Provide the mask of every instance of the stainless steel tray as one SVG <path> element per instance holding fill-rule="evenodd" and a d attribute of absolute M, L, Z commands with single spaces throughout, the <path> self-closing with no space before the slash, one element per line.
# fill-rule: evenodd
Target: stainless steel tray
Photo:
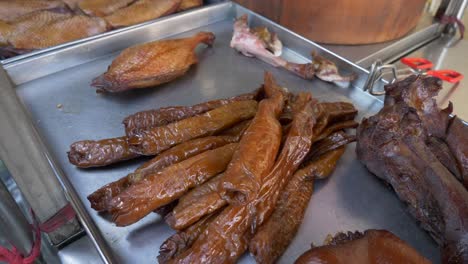
<path fill-rule="evenodd" d="M 361 90 L 367 74 L 365 70 L 278 25 L 235 4 L 228 2 L 207 7 L 91 40 L 77 45 L 8 64 L 4 66 L 17 87 L 17 92 L 32 116 L 33 122 L 43 137 L 54 160 L 61 179 L 72 183 L 73 187 L 66 190 L 71 194 L 78 194 L 84 206 L 101 233 L 101 237 L 92 225 L 86 228 L 92 239 L 99 242 L 103 238 L 111 250 L 102 249 L 104 255 L 113 254 L 118 263 L 155 263 L 160 243 L 174 233 L 157 214 L 152 214 L 130 227 L 117 227 L 90 208 L 86 196 L 101 186 L 133 171 L 144 159 L 131 161 L 105 168 L 81 170 L 68 163 L 66 154 L 72 142 L 84 139 L 96 139 L 120 136 L 124 133 L 121 122 L 124 117 L 137 111 L 171 105 L 189 105 L 212 99 L 227 97 L 251 91 L 261 85 L 264 71 L 271 71 L 282 85 L 293 91 L 311 91 L 316 98 L 325 101 L 352 101 L 359 111 L 358 119 L 376 113 L 382 106 L 382 101 Z M 334 174 L 329 180 L 318 182 L 299 232 L 279 262 L 290 263 L 313 244 L 320 245 L 328 234 L 373 228 L 390 230 L 413 246 L 421 253 L 435 262 L 439 262 L 439 252 L 435 243 L 418 225 L 392 191 L 364 168 L 356 158 L 354 143 L 348 147 Z M 199 31 L 212 31 L 217 35 L 214 47 L 199 49 L 199 64 L 191 69 L 187 75 L 173 82 L 156 88 L 117 94 L 96 94 L 89 84 L 92 78 L 104 72 L 119 50 L 134 44 L 158 39 L 188 36 Z M 282 70 L 274 68 L 258 60 L 242 56 L 229 47 L 234 19 L 244 13 L 248 13 L 251 26 L 265 25 L 277 32 L 285 47 L 284 56 L 290 60 L 301 62 L 308 62 L 310 50 L 314 49 L 324 56 L 334 60 L 345 73 L 356 72 L 360 77 L 351 87 L 343 88 L 317 80 L 309 81 L 303 80 Z M 246 254 L 239 262 L 252 263 L 253 259 Z M 59 110 L 58 104 L 64 105 Z"/>

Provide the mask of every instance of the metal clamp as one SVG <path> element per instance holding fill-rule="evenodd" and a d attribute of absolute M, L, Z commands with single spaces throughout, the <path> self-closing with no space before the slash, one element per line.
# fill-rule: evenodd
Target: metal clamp
<path fill-rule="evenodd" d="M 364 91 L 369 91 L 370 94 L 378 96 L 380 95 L 384 95 L 385 91 L 378 92 L 374 91 L 374 89 L 375 83 L 379 81 L 386 73 L 391 72 L 393 76 L 392 80 L 389 81 L 389 83 L 394 83 L 397 79 L 397 69 L 395 65 L 389 64 L 383 64 L 382 61 L 378 60 L 372 64 L 370 69 L 369 76 L 366 81 L 364 85 Z"/>

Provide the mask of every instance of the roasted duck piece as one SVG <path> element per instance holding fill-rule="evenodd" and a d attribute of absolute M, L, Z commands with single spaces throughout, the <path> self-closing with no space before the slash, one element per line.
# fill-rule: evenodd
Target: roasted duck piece
<path fill-rule="evenodd" d="M 432 136 L 449 143 L 451 128 L 454 124 L 449 115 L 451 107 L 443 110 L 439 109 L 434 98 L 442 87 L 439 79 L 433 77 L 417 76 L 410 76 L 404 80 L 385 87 L 386 97 L 384 106 L 380 112 L 374 116 L 363 120 L 357 131 L 358 144 L 356 149 L 358 158 L 371 172 L 391 185 L 401 200 L 407 202 L 411 213 L 430 234 L 442 248 L 442 263 L 468 263 L 468 192 L 450 171 L 443 164 L 431 150 L 428 144 Z M 456 144 L 466 146 L 468 134 L 457 134 L 457 140 L 448 146 Z M 454 157 L 460 154 L 453 152 Z"/>
<path fill-rule="evenodd" d="M 182 11 L 197 7 L 202 6 L 203 4 L 203 0 L 182 0 L 178 8 L 178 11 Z"/>
<path fill-rule="evenodd" d="M 138 0 L 130 5 L 117 10 L 113 13 L 105 17 L 106 21 L 113 27 L 116 28 L 128 26 L 140 23 L 161 17 L 167 15 L 171 14 L 177 11 L 182 0 Z"/>
<path fill-rule="evenodd" d="M 224 179 L 224 174 L 220 174 L 206 182 L 202 185 L 192 190 L 179 199 L 177 206 L 164 218 L 170 227 L 176 230 L 183 230 L 196 222 L 204 216 L 209 214 L 227 205 L 227 202 L 222 198 L 218 189 L 219 184 L 221 184 Z"/>
<path fill-rule="evenodd" d="M 104 211 L 108 209 L 109 202 L 115 197 L 134 184 L 140 181 L 148 175 L 155 173 L 164 168 L 171 165 L 182 161 L 208 150 L 218 148 L 229 143 L 237 142 L 240 138 L 223 136 L 212 136 L 185 142 L 165 151 L 151 160 L 146 162 L 135 171 L 120 179 L 104 186 L 88 196 L 92 208 L 98 211 Z"/>
<path fill-rule="evenodd" d="M 63 19 L 54 19 L 59 15 L 53 15 L 48 12 L 41 16 L 31 16 L 31 23 L 35 23 L 35 25 L 26 30 L 13 31 L 8 38 L 8 43 L 17 50 L 30 50 L 41 49 L 94 35 L 105 32 L 107 30 L 107 26 L 104 20 L 100 18 L 77 15 L 70 16 Z"/>
<path fill-rule="evenodd" d="M 253 199 L 260 188 L 265 174 L 271 169 L 273 165 L 280 146 L 282 131 L 278 118 L 284 106 L 284 97 L 279 87 L 270 73 L 265 73 L 265 77 L 264 90 L 266 94 L 266 99 L 262 100 L 259 104 L 257 113 L 251 123 L 240 142 L 238 151 L 235 154 L 232 161 L 226 171 L 221 190 L 229 203 L 247 203 Z"/>
<path fill-rule="evenodd" d="M 165 126 L 154 128 L 148 131 L 140 131 L 137 135 L 130 137 L 128 141 L 134 151 L 143 155 L 155 155 L 177 144 L 199 137 L 208 136 L 225 129 L 241 121 L 249 119 L 255 115 L 257 108 L 257 102 L 252 100 L 245 101 L 237 101 L 215 109 L 198 116 L 191 117 Z"/>
<path fill-rule="evenodd" d="M 171 202 L 179 198 L 191 188 L 199 185 L 225 170 L 232 157 L 233 154 L 238 145 L 237 143 L 232 143 L 222 147 L 204 152 L 181 162 L 168 167 L 154 174 L 149 175 L 145 177 L 140 181 L 134 184 L 118 195 L 111 200 L 109 212 L 112 214 L 113 220 L 117 226 L 125 226 L 136 222 L 154 210 Z"/>
<path fill-rule="evenodd" d="M 358 232 L 345 234 L 341 232 L 337 235 L 326 245 L 319 247 L 313 247 L 298 258 L 295 263 L 298 264 L 310 264 L 314 263 L 333 264 L 397 264 L 403 263 L 412 264 L 430 264 L 431 262 L 420 254 L 413 248 L 402 240 L 388 231 L 384 230 L 368 230 L 363 233 Z"/>
<path fill-rule="evenodd" d="M 115 59 L 104 74 L 94 79 L 91 85 L 101 90 L 111 92 L 119 92 L 132 89 L 152 87 L 169 82 L 185 74 L 192 65 L 197 63 L 197 58 L 194 49 L 201 43 L 211 46 L 215 38 L 214 33 L 204 32 L 200 32 L 197 34 L 188 38 L 157 41 L 136 45 L 126 49 Z"/>
<path fill-rule="evenodd" d="M 127 6 L 136 1 L 134 0 L 83 0 L 78 3 L 79 8 L 88 15 L 93 16 L 103 17 L 111 14 L 121 8 L 127 7 Z"/>
<path fill-rule="evenodd" d="M 214 213 L 206 216 L 184 230 L 178 232 L 167 239 L 160 247 L 158 259 L 158 263 L 161 264 L 167 263 L 191 247 L 192 244 L 207 227 L 210 222 L 217 216 L 219 212 Z"/>
<path fill-rule="evenodd" d="M 119 137 L 115 138 L 105 139 L 96 141 L 92 140 L 85 140 L 76 142 L 71 145 L 68 153 L 68 158 L 71 163 L 80 168 L 84 168 L 104 166 L 118 162 L 131 159 L 140 156 L 130 149 L 127 141 L 127 137 Z"/>
<path fill-rule="evenodd" d="M 166 125 L 173 122 L 198 115 L 230 103 L 234 101 L 252 100 L 256 100 L 258 92 L 251 93 L 237 96 L 227 99 L 214 100 L 190 106 L 174 106 L 138 112 L 125 118 L 123 121 L 127 136 L 131 136 L 136 132 L 143 130 L 149 130 L 152 128 Z"/>
<path fill-rule="evenodd" d="M 247 204 L 231 205 L 225 209 L 208 225 L 206 229 L 193 244 L 191 248 L 175 258 L 173 263 L 234 263 L 242 254 L 247 249 L 249 239 L 255 231 L 257 226 L 261 224 L 270 215 L 274 208 L 279 193 L 286 183 L 288 179 L 294 172 L 300 164 L 307 153 L 312 143 L 313 124 L 314 124 L 312 107 L 314 102 L 309 101 L 295 114 L 291 128 L 283 148 L 272 170 L 264 177 L 262 186 L 256 194 L 253 200 L 248 200 Z M 266 81 L 265 88 L 268 95 L 268 90 Z"/>
<path fill-rule="evenodd" d="M 23 53 L 30 51 L 30 50 L 22 48 L 16 48 L 13 44 L 18 44 L 17 40 L 22 38 L 23 34 L 29 34 L 28 32 L 39 30 L 44 27 L 47 27 L 48 25 L 57 21 L 73 17 L 71 13 L 60 13 L 49 11 L 37 11 L 22 16 L 16 19 L 9 23 L 4 22 L 0 20 L 0 46 L 4 46 L 0 51 L 4 57 L 8 57 Z"/>
<path fill-rule="evenodd" d="M 313 79 L 315 76 L 325 81 L 336 82 L 348 82 L 355 79 L 355 75 L 345 76 L 340 75 L 336 66 L 334 63 L 322 57 L 313 54 L 313 63 L 301 64 L 286 61 L 286 60 L 268 50 L 268 44 L 263 41 L 262 38 L 248 27 L 247 22 L 247 15 L 243 15 L 234 23 L 234 33 L 231 41 L 230 46 L 244 55 L 248 57 L 255 57 L 275 67 L 281 67 L 305 79 Z"/>
<path fill-rule="evenodd" d="M 303 168 L 297 171 L 292 177 L 280 195 L 275 209 L 270 217 L 261 225 L 249 244 L 249 251 L 255 259 L 257 263 L 275 263 L 278 258 L 282 255 L 296 234 L 301 223 L 306 209 L 313 191 L 314 179 L 327 177 L 333 172 L 337 162 L 344 152 L 344 147 L 341 147 L 305 164 Z"/>
<path fill-rule="evenodd" d="M 24 15 L 31 13 L 35 11 L 45 10 L 60 11 L 66 11 L 66 5 L 62 1 L 48 0 L 2 0 L 0 3 L 0 20 L 7 22 L 12 22 L 16 19 Z"/>

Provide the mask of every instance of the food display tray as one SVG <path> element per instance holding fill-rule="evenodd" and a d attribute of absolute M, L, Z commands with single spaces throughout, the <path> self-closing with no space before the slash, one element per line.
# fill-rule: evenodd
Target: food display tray
<path fill-rule="evenodd" d="M 95 245 L 107 245 L 99 250 L 108 262 L 127 263 L 155 263 L 160 244 L 174 233 L 157 214 L 151 214 L 137 223 L 127 227 L 117 227 L 107 218 L 91 209 L 86 197 L 101 186 L 128 174 L 147 159 L 142 158 L 102 168 L 92 169 L 79 169 L 69 163 L 67 157 L 70 144 L 78 140 L 116 137 L 124 135 L 122 121 L 127 115 L 143 110 L 174 105 L 190 105 L 218 98 L 224 98 L 252 91 L 262 84 L 264 71 L 272 72 L 279 84 L 293 92 L 308 91 L 321 101 L 351 101 L 359 111 L 358 121 L 367 116 L 375 114 L 382 106 L 381 98 L 374 97 L 361 90 L 368 72 L 312 42 L 234 3 L 228 2 L 210 6 L 130 28 L 69 47 L 10 63 L 4 66 L 16 88 L 17 93 L 30 113 L 35 126 L 43 138 L 50 153 L 59 178 L 72 184 L 66 191 L 71 195 L 78 195 L 81 199 L 75 205 L 87 209 L 80 213 L 92 218 L 93 225 L 84 225 Z M 439 252 L 436 244 L 426 232 L 421 229 L 392 190 L 370 173 L 356 158 L 354 142 L 348 146 L 335 171 L 328 180 L 318 181 L 300 229 L 279 263 L 291 263 L 312 244 L 321 245 L 328 234 L 334 234 L 341 231 L 363 231 L 367 229 L 387 229 L 406 241 L 435 263 L 439 261 Z M 217 36 L 213 48 L 201 47 L 197 49 L 199 64 L 191 68 L 185 76 L 170 83 L 150 89 L 135 90 L 117 94 L 98 94 L 90 85 L 91 80 L 102 73 L 121 50 L 134 44 L 161 39 L 189 36 L 200 31 L 211 31 Z M 285 47 L 283 55 L 286 59 L 297 62 L 309 62 L 312 49 L 336 63 L 344 74 L 355 73 L 360 77 L 347 88 L 317 80 L 303 80 L 283 70 L 272 67 L 257 59 L 245 57 L 229 47 L 235 18 L 248 13 L 250 26 L 266 26 L 279 35 Z M 254 263 L 253 258 L 246 254 L 240 259 L 240 263 Z"/>

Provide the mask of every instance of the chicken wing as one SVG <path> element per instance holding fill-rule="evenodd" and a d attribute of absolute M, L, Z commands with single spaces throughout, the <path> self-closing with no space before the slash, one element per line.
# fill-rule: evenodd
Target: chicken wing
<path fill-rule="evenodd" d="M 185 74 L 192 65 L 197 63 L 197 58 L 194 50 L 196 46 L 201 43 L 211 46 L 215 38 L 214 34 L 209 32 L 201 32 L 189 38 L 157 41 L 138 45 L 126 49 L 114 60 L 105 73 L 93 80 L 92 85 L 100 90 L 104 90 L 110 92 L 118 92 L 131 89 L 140 88 L 145 88 L 169 82 Z"/>

